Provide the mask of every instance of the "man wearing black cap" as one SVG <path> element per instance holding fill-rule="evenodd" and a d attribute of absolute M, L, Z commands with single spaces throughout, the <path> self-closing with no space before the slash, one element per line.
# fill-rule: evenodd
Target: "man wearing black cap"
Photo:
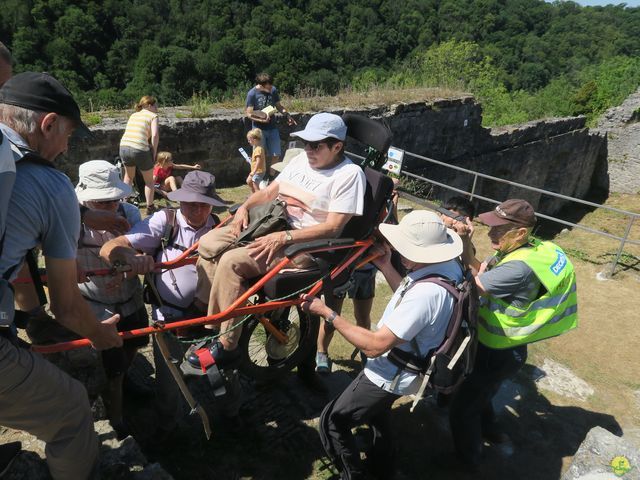
<path fill-rule="evenodd" d="M 496 444 L 508 441 L 508 437 L 496 428 L 495 416 L 491 401 L 503 381 L 515 375 L 527 359 L 527 344 L 564 333 L 577 325 L 576 283 L 573 267 L 562 250 L 551 242 L 537 240 L 530 235 L 537 221 L 533 208 L 526 200 L 512 199 L 502 203 L 493 210 L 479 215 L 479 220 L 490 228 L 488 235 L 495 254 L 483 263 L 476 259 L 468 226 L 456 221 L 453 225 L 463 239 L 464 247 L 462 258 L 474 275 L 479 293 L 483 296 L 479 312 L 478 331 L 479 341 L 474 371 L 465 381 L 451 403 L 450 420 L 458 460 L 475 469 L 481 461 L 483 439 Z"/>
<path fill-rule="evenodd" d="M 88 129 L 81 121 L 79 108 L 69 92 L 57 80 L 46 74 L 28 72 L 13 76 L 0 90 L 0 130 L 11 151 L 16 175 L 6 214 L 6 228 L 0 262 L 0 273 L 6 282 L 13 279 L 31 249 L 40 244 L 46 261 L 51 309 L 57 320 L 73 331 L 90 339 L 96 348 L 103 349 L 121 346 L 122 342 L 115 328 L 118 315 L 100 323 L 83 299 L 77 286 L 76 257 L 80 220 L 77 199 L 70 180 L 53 165 L 54 160 L 67 149 L 68 138 L 77 129 L 86 133 Z M 75 479 L 90 478 L 97 473 L 98 442 L 85 389 L 82 385 L 39 356 L 16 346 L 12 302 L 7 302 L 0 316 L 0 425 L 27 431 L 46 442 L 46 454 L 50 472 L 54 479 Z M 3 304 L 10 296 L 10 290 L 2 293 Z"/>

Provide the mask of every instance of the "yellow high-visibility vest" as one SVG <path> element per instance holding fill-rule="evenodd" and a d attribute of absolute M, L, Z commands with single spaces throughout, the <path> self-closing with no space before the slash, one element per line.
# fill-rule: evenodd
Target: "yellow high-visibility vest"
<path fill-rule="evenodd" d="M 551 242 L 531 239 L 532 247 L 520 248 L 506 255 L 497 265 L 516 260 L 522 261 L 530 267 L 546 290 L 544 294 L 523 308 L 515 307 L 504 301 L 489 295 L 483 298 L 479 311 L 478 328 L 478 338 L 481 343 L 490 348 L 503 349 L 525 344 L 562 334 L 577 326 L 577 297 L 575 272 L 573 266 L 562 249 Z"/>

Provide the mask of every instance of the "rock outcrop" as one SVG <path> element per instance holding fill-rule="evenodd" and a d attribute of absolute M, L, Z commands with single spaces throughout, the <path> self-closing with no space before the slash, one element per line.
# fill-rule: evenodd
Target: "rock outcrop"
<path fill-rule="evenodd" d="M 601 118 L 597 127 L 597 131 L 607 134 L 608 142 L 608 173 L 611 192 L 617 192 L 634 194 L 640 192 L 640 88 L 635 93 L 631 95 L 619 106 L 607 110 Z"/>
<path fill-rule="evenodd" d="M 592 480 L 620 478 L 627 480 L 640 479 L 640 451 L 634 446 L 623 438 L 619 437 L 600 427 L 595 427 L 589 432 L 573 458 L 572 464 L 562 477 L 562 480 Z"/>

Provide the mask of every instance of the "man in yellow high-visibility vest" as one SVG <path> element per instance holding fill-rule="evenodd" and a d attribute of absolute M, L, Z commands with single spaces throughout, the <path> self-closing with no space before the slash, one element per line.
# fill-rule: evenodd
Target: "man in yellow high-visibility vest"
<path fill-rule="evenodd" d="M 479 215 L 479 220 L 490 228 L 488 235 L 495 254 L 482 263 L 476 257 L 470 241 L 470 226 L 458 223 L 454 226 L 464 241 L 463 261 L 471 270 L 482 298 L 478 322 L 478 348 L 474 371 L 461 387 L 451 404 L 450 421 L 458 458 L 471 468 L 480 464 L 483 440 L 495 443 L 505 442 L 509 438 L 497 429 L 491 401 L 503 381 L 513 376 L 525 363 L 527 356 L 527 344 L 564 333 L 577 326 L 577 300 L 575 274 L 573 267 L 563 251 L 557 245 L 530 237 L 537 220 L 533 208 L 526 200 L 512 199 L 502 203 L 492 211 Z"/>

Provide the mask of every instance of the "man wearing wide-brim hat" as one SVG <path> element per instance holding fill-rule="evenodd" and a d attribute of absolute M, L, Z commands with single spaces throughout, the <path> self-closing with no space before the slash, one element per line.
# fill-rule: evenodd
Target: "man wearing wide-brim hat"
<path fill-rule="evenodd" d="M 117 261 L 130 265 L 135 268 L 136 273 L 147 273 L 155 271 L 155 263 L 169 261 L 179 256 L 219 223 L 218 217 L 212 214 L 212 207 L 224 207 L 228 204 L 216 193 L 215 176 L 205 171 L 191 171 L 186 175 L 180 188 L 168 194 L 170 200 L 179 202 L 180 206 L 177 210 L 167 209 L 158 211 L 135 226 L 125 235 L 116 238 L 105 244 L 100 252 L 101 257 L 112 264 Z M 152 317 L 154 321 L 169 322 L 186 318 L 189 314 L 189 308 L 193 301 L 197 283 L 196 265 L 186 265 L 179 268 L 164 271 L 153 275 L 154 286 L 160 298 L 151 297 L 152 305 Z M 157 400 L 157 410 L 161 418 L 160 423 L 165 430 L 170 430 L 175 424 L 178 411 L 178 391 L 154 341 L 154 353 L 158 391 Z M 176 358 L 181 358 L 184 353 L 178 342 L 170 342 Z M 166 246 L 162 244 L 167 231 L 170 230 Z"/>
<path fill-rule="evenodd" d="M 459 283 L 464 275 L 457 258 L 462 252 L 462 241 L 454 231 L 446 228 L 441 219 L 433 212 L 415 211 L 405 216 L 398 225 L 381 224 L 378 229 L 390 245 L 386 244 L 380 248 L 382 255 L 372 262 L 383 273 L 394 293 L 383 314 L 375 332 L 357 326 L 332 310 L 316 297 L 304 296 L 303 308 L 322 317 L 368 358 L 364 369 L 339 397 L 328 404 L 321 416 L 320 435 L 325 448 L 339 470 L 352 474 L 342 478 L 368 478 L 351 432 L 351 428 L 364 424 L 372 426 L 375 438 L 373 450 L 367 453 L 367 466 L 375 472 L 375 478 L 393 478 L 394 472 L 389 416 L 393 402 L 401 396 L 416 393 L 420 385 L 420 376 L 406 370 L 401 370 L 386 357 L 393 347 L 414 354 L 413 342 L 424 355 L 442 343 L 454 306 L 454 297 L 442 287 L 433 283 L 419 282 L 426 277 L 434 275 Z M 392 248 L 401 255 L 401 262 L 408 272 L 403 279 L 390 262 Z"/>
<path fill-rule="evenodd" d="M 564 333 L 577 326 L 577 298 L 575 274 L 572 264 L 559 246 L 547 241 L 542 241 L 530 236 L 537 220 L 531 203 L 521 199 L 509 199 L 477 217 L 481 222 L 490 227 L 488 235 L 495 254 L 482 263 L 476 257 L 470 238 L 470 227 L 459 222 L 451 222 L 463 239 L 464 247 L 463 260 L 474 276 L 482 301 L 479 309 L 478 330 L 478 345 L 474 370 L 461 386 L 450 404 L 450 420 L 458 464 L 463 464 L 470 469 L 476 469 L 481 462 L 484 442 L 503 443 L 509 440 L 508 436 L 499 430 L 491 400 L 499 389 L 502 382 L 515 375 L 527 360 L 527 344 Z"/>

